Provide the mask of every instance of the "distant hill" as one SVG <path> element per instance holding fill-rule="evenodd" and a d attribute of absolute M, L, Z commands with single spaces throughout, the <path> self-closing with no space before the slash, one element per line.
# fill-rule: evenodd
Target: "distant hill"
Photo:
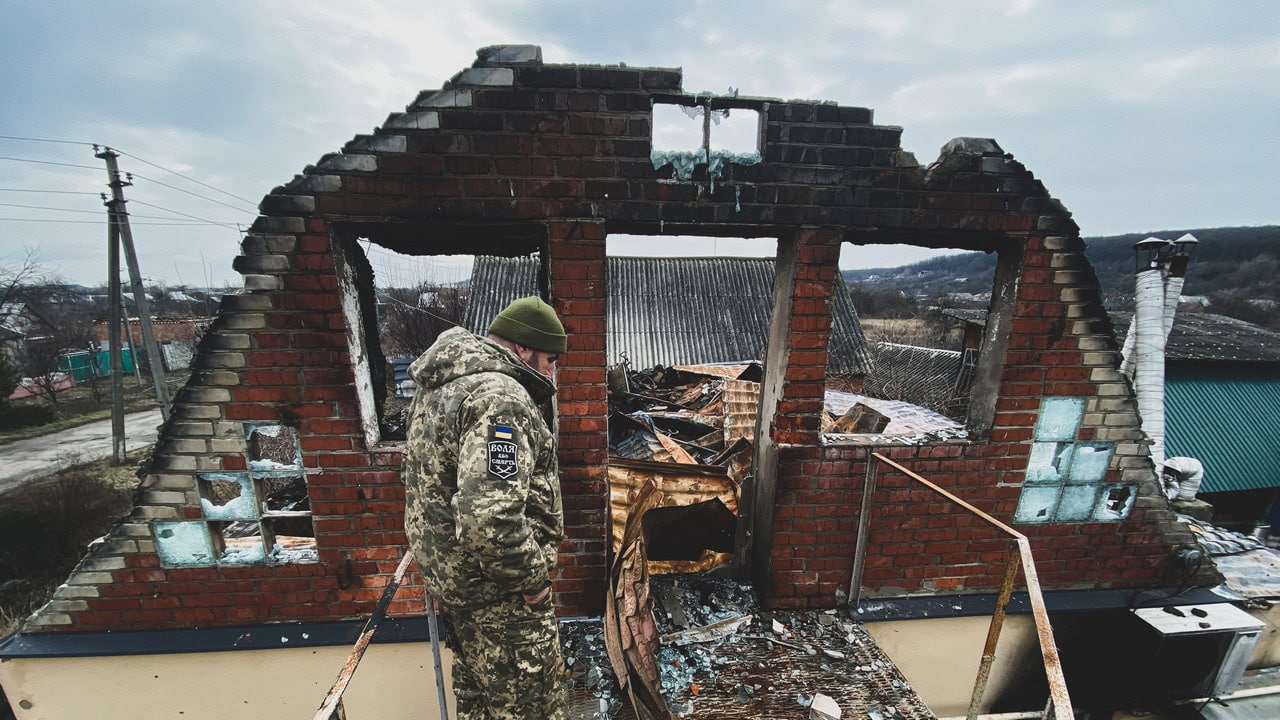
<path fill-rule="evenodd" d="M 1208 296 L 1220 305 L 1215 311 L 1224 314 L 1234 314 L 1220 306 L 1259 300 L 1280 301 L 1280 226 L 1175 230 L 1086 238 L 1086 253 L 1098 277 L 1109 305 L 1121 307 L 1132 302 L 1134 265 L 1133 244 L 1147 237 L 1154 236 L 1172 240 L 1186 233 L 1194 235 L 1200 242 L 1191 259 L 1183 294 Z M 845 281 L 865 292 L 901 291 L 904 295 L 922 298 L 963 293 L 979 294 L 991 291 L 996 257 L 994 253 L 966 252 L 898 267 L 842 271 Z M 1259 320 L 1244 317 L 1253 323 Z"/>

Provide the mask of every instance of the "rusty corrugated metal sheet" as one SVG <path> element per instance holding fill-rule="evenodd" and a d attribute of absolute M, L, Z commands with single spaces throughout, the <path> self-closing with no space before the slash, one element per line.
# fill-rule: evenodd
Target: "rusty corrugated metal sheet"
<path fill-rule="evenodd" d="M 760 398 L 760 383 L 746 381 L 731 380 L 724 382 L 723 401 L 725 415 L 724 426 L 726 447 L 741 437 L 753 442 L 754 438 Z"/>
<path fill-rule="evenodd" d="M 677 370 L 728 379 L 736 379 L 749 365 L 742 363 L 727 363 L 725 364 L 698 364 L 694 365 L 684 364 L 671 366 Z"/>
<path fill-rule="evenodd" d="M 722 466 L 695 465 L 627 460 L 611 456 L 608 466 L 611 513 L 611 547 L 615 553 L 619 552 L 630 510 L 643 488 L 650 483 L 662 494 L 659 506 L 689 505 L 718 497 L 730 511 L 737 512 L 738 486 L 730 476 L 730 469 Z M 653 561 L 649 563 L 649 571 L 654 574 L 677 572 L 698 572 L 728 561 L 728 554 L 712 554 L 709 558 L 698 561 Z"/>
<path fill-rule="evenodd" d="M 640 520 L 646 510 L 661 504 L 663 496 L 652 483 L 645 483 L 629 510 L 632 519 L 627 523 L 622 539 L 622 548 L 616 555 L 611 567 L 604 622 L 605 638 L 610 663 L 639 720 L 670 720 L 671 713 L 660 692 L 660 672 L 656 661 L 658 636 L 649 589 L 649 573 Z"/>

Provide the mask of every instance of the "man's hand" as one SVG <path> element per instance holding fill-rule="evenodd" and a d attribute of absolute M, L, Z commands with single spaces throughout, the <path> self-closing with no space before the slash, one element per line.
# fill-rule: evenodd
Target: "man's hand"
<path fill-rule="evenodd" d="M 549 584 L 540 591 L 536 593 L 522 593 L 521 595 L 526 604 L 536 604 L 548 596 L 551 591 L 551 587 Z"/>

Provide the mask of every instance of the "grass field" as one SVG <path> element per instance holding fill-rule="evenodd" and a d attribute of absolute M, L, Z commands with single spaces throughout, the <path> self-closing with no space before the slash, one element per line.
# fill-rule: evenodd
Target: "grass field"
<path fill-rule="evenodd" d="M 141 462 L 150 454 L 150 447 L 129 452 L 126 465 L 115 466 L 107 459 L 72 466 L 6 494 L 0 512 L 0 638 L 13 632 L 30 613 L 44 604 L 81 558 L 90 542 L 106 533 L 132 506 L 132 494 L 139 482 L 137 473 Z"/>

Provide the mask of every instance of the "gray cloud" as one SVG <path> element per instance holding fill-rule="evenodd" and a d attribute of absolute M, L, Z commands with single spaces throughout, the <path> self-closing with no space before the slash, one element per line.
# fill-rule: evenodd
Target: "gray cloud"
<path fill-rule="evenodd" d="M 1280 122 L 1280 10 L 1268 3 L 1218 5 L 1192 2 L 933 2 L 721 3 L 693 0 L 636 3 L 483 1 L 426 3 L 388 0 L 356 3 L 289 2 L 176 4 L 151 0 L 65 7 L 1 0 L 0 94 L 6 99 L 0 134 L 104 142 L 255 202 L 271 188 L 411 101 L 418 90 L 437 86 L 472 61 L 474 48 L 504 41 L 541 44 L 547 61 L 683 67 L 685 89 L 832 100 L 874 108 L 877 122 L 904 127 L 903 145 L 927 163 L 952 136 L 992 136 L 1033 171 L 1073 212 L 1087 235 L 1181 227 L 1275 223 L 1272 176 L 1280 158 L 1276 135 Z M 172 282 L 238 281 L 230 266 L 239 235 L 224 227 L 136 227 L 145 273 Z M 0 246 L 35 245 L 52 266 L 73 281 L 100 282 L 105 264 L 105 229 L 95 224 L 0 222 Z M 210 220 L 249 223 L 252 207 L 124 157 L 122 167 L 144 176 L 128 191 L 131 198 Z M 0 161 L 0 187 L 100 192 L 103 171 Z M 0 140 L 0 154 L 99 167 L 89 148 Z M 0 202 L 101 211 L 96 197 L 0 193 Z M 0 207 L 0 217 L 97 220 L 94 216 Z M 153 181 L 167 182 L 233 205 L 236 210 L 166 188 Z M 135 214 L 165 214 L 137 206 Z"/>

